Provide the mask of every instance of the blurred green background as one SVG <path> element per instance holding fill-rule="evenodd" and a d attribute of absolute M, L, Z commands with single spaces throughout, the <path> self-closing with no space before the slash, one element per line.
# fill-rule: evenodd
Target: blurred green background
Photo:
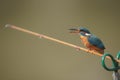
<path fill-rule="evenodd" d="M 60 44 L 44 39 L 40 39 L 34 36 L 15 30 L 13 30 L 9 28 L 5 28 L 4 25 L 9 23 L 29 30 L 47 35 L 52 37 L 78 45 L 82 47 L 84 47 L 80 41 L 79 36 L 70 34 L 69 33 L 68 29 L 74 27 L 84 26 L 89 29 L 93 33 L 101 38 L 104 43 L 106 47 L 105 51 L 110 53 L 115 57 L 117 52 L 120 50 L 120 43 L 119 45 L 120 37 L 119 38 L 120 31 L 119 33 L 120 27 L 120 1 L 118 0 L 112 1 L 114 0 L 0 0 L 0 80 L 83 80 L 81 79 L 88 80 L 112 80 L 112 72 L 109 72 L 105 70 L 104 69 L 101 65 L 101 57 L 89 54 L 83 51 L 77 51 L 73 48 Z M 108 61 L 107 65 L 110 65 L 111 61 Z"/>

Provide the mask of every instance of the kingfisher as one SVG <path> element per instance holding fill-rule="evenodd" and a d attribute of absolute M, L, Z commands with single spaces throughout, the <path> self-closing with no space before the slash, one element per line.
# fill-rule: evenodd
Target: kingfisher
<path fill-rule="evenodd" d="M 75 28 L 69 29 L 70 31 L 70 33 L 76 33 L 80 35 L 81 42 L 82 42 L 84 46 L 88 48 L 90 50 L 96 51 L 97 52 L 101 54 L 104 54 L 104 51 L 105 47 L 101 39 L 100 39 L 89 31 L 88 29 L 84 27 L 81 27 L 77 29 Z"/>

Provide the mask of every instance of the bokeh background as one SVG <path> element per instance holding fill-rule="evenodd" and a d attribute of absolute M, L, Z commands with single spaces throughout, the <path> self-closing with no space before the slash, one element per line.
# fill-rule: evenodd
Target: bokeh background
<path fill-rule="evenodd" d="M 73 48 L 54 42 L 45 39 L 41 39 L 31 35 L 15 30 L 9 28 L 5 28 L 4 25 L 9 23 L 32 31 L 40 33 L 65 41 L 84 47 L 80 41 L 78 35 L 69 34 L 68 29 L 74 27 L 78 28 L 79 26 L 83 26 L 89 29 L 93 33 L 101 38 L 104 43 L 106 47 L 105 52 L 109 52 L 111 54 L 115 57 L 120 49 L 120 35 L 119 37 L 120 31 L 120 1 L 118 0 L 63 0 L 0 0 L 0 80 L 83 80 L 81 79 L 88 80 L 112 80 L 112 73 L 105 70 L 101 65 L 101 57 L 89 54 L 83 51 L 77 51 Z M 108 61 L 107 64 L 111 66 L 111 61 Z"/>

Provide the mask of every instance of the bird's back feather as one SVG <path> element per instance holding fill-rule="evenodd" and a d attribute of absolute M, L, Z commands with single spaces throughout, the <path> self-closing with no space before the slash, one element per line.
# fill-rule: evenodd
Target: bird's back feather
<path fill-rule="evenodd" d="M 90 37 L 89 35 L 88 42 L 90 42 L 90 44 L 99 48 L 103 50 L 105 49 L 105 47 L 103 43 L 99 38 L 94 35 L 91 35 Z"/>

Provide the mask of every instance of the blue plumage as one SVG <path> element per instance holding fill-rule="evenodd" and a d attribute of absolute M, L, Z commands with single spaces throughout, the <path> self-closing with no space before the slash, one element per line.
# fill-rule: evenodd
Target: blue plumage
<path fill-rule="evenodd" d="M 71 33 L 79 33 L 80 34 L 80 38 L 81 40 L 85 47 L 86 46 L 88 49 L 96 51 L 102 54 L 104 53 L 105 46 L 104 45 L 102 41 L 100 40 L 102 39 L 100 39 L 96 36 L 91 33 L 87 28 L 82 27 L 79 29 L 70 29 L 71 31 Z"/>
<path fill-rule="evenodd" d="M 101 49 L 105 49 L 105 47 L 101 40 L 97 37 L 94 35 L 92 35 L 88 37 L 88 42 L 92 45 L 97 47 Z"/>
<path fill-rule="evenodd" d="M 90 32 L 88 29 L 84 28 L 80 28 L 79 33 L 80 31 L 80 37 L 83 43 L 88 49 L 97 51 L 98 52 L 102 54 L 104 53 L 105 46 L 104 45 L 102 41 L 100 40 L 102 39 L 100 39 L 96 36 L 91 33 Z"/>

